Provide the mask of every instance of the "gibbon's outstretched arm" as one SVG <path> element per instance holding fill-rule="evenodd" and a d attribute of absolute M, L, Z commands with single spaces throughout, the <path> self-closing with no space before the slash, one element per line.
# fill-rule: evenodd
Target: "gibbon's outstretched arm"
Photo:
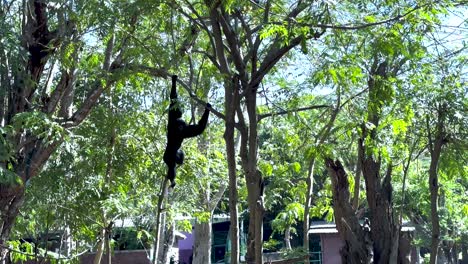
<path fill-rule="evenodd" d="M 190 125 L 185 127 L 182 132 L 183 137 L 186 138 L 194 137 L 200 135 L 205 129 L 207 125 L 209 115 L 210 111 L 209 109 L 211 106 L 208 102 L 205 109 L 205 110 L 201 118 L 197 124 L 195 125 Z"/>

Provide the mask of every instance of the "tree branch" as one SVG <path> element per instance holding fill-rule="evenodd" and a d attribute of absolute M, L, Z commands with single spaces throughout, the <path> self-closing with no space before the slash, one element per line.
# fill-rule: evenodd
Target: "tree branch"
<path fill-rule="evenodd" d="M 296 25 L 304 27 L 312 27 L 325 29 L 329 29 L 352 30 L 357 30 L 366 28 L 379 25 L 386 24 L 392 22 L 401 20 L 409 15 L 414 12 L 430 4 L 425 4 L 427 5 L 416 6 L 407 12 L 401 15 L 398 15 L 394 17 L 387 19 L 375 22 L 370 23 L 341 25 L 325 24 L 313 24 L 297 23 Z M 284 25 L 280 22 L 272 22 L 269 24 Z"/>
<path fill-rule="evenodd" d="M 246 66 L 244 63 L 241 52 L 239 48 L 240 44 L 235 33 L 223 14 L 218 13 L 219 21 L 221 25 L 229 47 L 231 57 L 241 78 L 244 83 L 247 83 L 247 79 L 248 77 L 245 71 Z"/>
<path fill-rule="evenodd" d="M 150 75 L 154 77 L 167 78 L 171 75 L 167 70 L 163 68 L 161 69 L 148 66 L 144 65 L 129 64 L 124 66 L 126 67 L 124 68 L 134 71 L 139 72 L 143 72 Z M 190 98 L 191 98 L 199 104 L 199 105 L 206 106 L 206 103 L 195 95 L 187 83 L 178 78 L 177 81 L 189 94 Z M 225 117 L 222 113 L 211 107 L 207 108 L 216 116 L 221 119 L 225 120 Z"/>
<path fill-rule="evenodd" d="M 180 80 L 180 78 L 178 78 L 177 81 L 189 94 L 190 98 L 197 102 L 199 105 L 206 106 L 206 102 L 205 102 L 196 96 L 190 88 L 186 83 Z M 208 107 L 208 108 L 214 115 L 223 120 L 226 120 L 226 116 L 212 107 Z"/>
<path fill-rule="evenodd" d="M 216 56 L 219 62 L 220 68 L 221 73 L 227 76 L 231 76 L 231 72 L 229 68 L 229 66 L 224 50 L 224 42 L 223 42 L 221 29 L 219 23 L 219 17 L 220 15 L 216 9 L 211 9 L 210 12 L 214 42 L 215 46 L 214 47 Z"/>
<path fill-rule="evenodd" d="M 257 120 L 259 122 L 263 119 L 267 117 L 281 115 L 287 114 L 295 112 L 305 111 L 310 110 L 324 108 L 328 108 L 331 106 L 327 105 L 313 105 L 315 106 L 311 106 L 294 109 L 289 110 L 285 110 L 273 113 L 259 114 Z"/>
<path fill-rule="evenodd" d="M 269 49 L 266 56 L 262 62 L 259 69 L 252 77 L 250 84 L 251 87 L 257 87 L 260 83 L 264 77 L 283 56 L 285 54 L 300 43 L 303 37 L 304 36 L 300 36 L 293 39 L 285 46 L 281 46 L 280 41 L 276 40 L 274 44 Z"/>
<path fill-rule="evenodd" d="M 210 212 L 213 212 L 219 202 L 223 196 L 227 187 L 227 185 L 226 183 L 222 183 L 219 188 L 216 194 L 210 200 L 209 204 L 209 208 Z"/>

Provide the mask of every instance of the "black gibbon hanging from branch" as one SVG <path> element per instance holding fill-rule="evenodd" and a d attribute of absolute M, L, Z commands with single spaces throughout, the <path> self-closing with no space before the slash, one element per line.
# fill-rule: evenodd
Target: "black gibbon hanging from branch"
<path fill-rule="evenodd" d="M 171 101 L 169 109 L 169 113 L 167 129 L 167 144 L 163 158 L 168 167 L 167 177 L 171 182 L 170 188 L 175 187 L 176 168 L 176 164 L 181 165 L 184 159 L 184 152 L 180 149 L 183 141 L 186 138 L 194 137 L 201 134 L 206 127 L 211 105 L 207 102 L 205 110 L 197 125 L 187 125 L 183 119 L 182 121 L 182 112 L 180 108 L 180 103 L 177 99 L 176 83 L 177 79 L 177 75 L 172 75 L 172 86 L 170 96 Z"/>

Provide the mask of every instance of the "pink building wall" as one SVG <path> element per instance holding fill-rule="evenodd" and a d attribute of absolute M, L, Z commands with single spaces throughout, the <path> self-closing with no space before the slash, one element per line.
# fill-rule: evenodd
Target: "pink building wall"
<path fill-rule="evenodd" d="M 322 257 L 322 264 L 339 264 L 343 262 L 341 262 L 340 249 L 342 248 L 344 244 L 338 234 L 323 234 L 319 237 L 321 237 Z"/>

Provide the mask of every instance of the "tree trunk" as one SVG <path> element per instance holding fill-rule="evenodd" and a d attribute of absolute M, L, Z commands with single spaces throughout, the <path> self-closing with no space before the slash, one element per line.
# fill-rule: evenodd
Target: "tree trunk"
<path fill-rule="evenodd" d="M 315 158 L 311 158 L 310 162 L 309 163 L 308 176 L 306 181 L 307 185 L 306 199 L 305 203 L 304 212 L 303 233 L 303 247 L 306 252 L 309 252 L 309 237 L 308 233 L 310 226 L 310 207 L 312 202 L 313 188 L 314 179 L 313 177 L 315 161 Z M 304 261 L 308 262 L 309 260 L 309 255 L 308 253 Z"/>
<path fill-rule="evenodd" d="M 247 186 L 248 205 L 250 217 L 249 222 L 249 228 L 247 242 L 247 255 L 246 259 L 247 263 L 263 264 L 263 218 L 264 212 L 263 195 L 264 187 L 263 178 L 260 171 L 257 168 L 257 151 L 258 146 L 257 141 L 258 140 L 257 133 L 257 125 L 256 93 L 257 87 L 246 87 L 246 100 L 248 119 L 248 132 L 245 127 L 243 127 L 244 131 L 241 131 L 241 158 L 245 175 Z M 241 118 L 241 113 L 237 115 L 240 120 Z"/>
<path fill-rule="evenodd" d="M 247 176 L 248 197 L 249 219 L 249 224 L 247 242 L 247 251 L 246 262 L 249 264 L 262 264 L 262 253 L 263 249 L 262 245 L 263 239 L 263 216 L 264 212 L 263 205 L 263 198 L 260 194 L 260 188 L 256 186 L 261 185 L 259 177 L 256 175 Z M 254 174 L 261 174 L 257 170 Z"/>
<path fill-rule="evenodd" d="M 207 222 L 200 222 L 202 223 L 197 222 L 194 227 L 194 238 L 193 259 L 193 264 L 207 264 L 211 263 L 211 245 L 212 229 L 211 227 L 212 223 L 211 219 Z"/>
<path fill-rule="evenodd" d="M 431 160 L 429 171 L 429 183 L 431 202 L 431 218 L 432 228 L 431 239 L 431 243 L 430 264 L 437 264 L 437 259 L 438 251 L 440 240 L 440 227 L 438 211 L 438 202 L 439 194 L 438 175 L 437 171 L 438 169 L 438 165 L 442 149 L 444 137 L 442 131 L 442 124 L 439 124 L 437 134 L 435 141 L 432 144 L 432 140 L 430 137 L 429 140 L 430 144 Z"/>
<path fill-rule="evenodd" d="M 398 230 L 393 217 L 393 211 L 391 197 L 392 197 L 391 178 L 391 165 L 389 167 L 382 183 L 380 180 L 380 161 L 376 161 L 371 157 L 366 157 L 363 163 L 362 167 L 366 185 L 367 203 L 368 201 L 370 212 L 370 219 L 372 240 L 374 243 L 374 261 L 376 264 L 395 263 L 390 260 L 392 259 L 396 261 L 395 257 L 397 256 L 398 244 Z"/>
<path fill-rule="evenodd" d="M 156 259 L 154 260 L 154 264 L 158 264 L 161 263 L 160 261 L 162 254 L 165 239 L 166 235 L 166 213 L 162 212 L 160 216 L 160 220 L 159 224 L 158 233 L 156 237 L 154 238 L 158 241 L 153 242 L 155 246 L 157 243 L 157 248 L 154 249 L 153 254 L 153 255 L 156 254 Z"/>
<path fill-rule="evenodd" d="M 327 158 L 325 163 L 332 182 L 333 204 L 334 213 L 336 226 L 340 236 L 344 240 L 344 245 L 341 251 L 342 262 L 351 264 L 372 263 L 372 241 L 371 241 L 367 223 L 362 228 L 355 214 L 354 208 L 350 202 L 350 197 L 348 177 L 341 163 L 337 159 L 337 161 Z"/>
<path fill-rule="evenodd" d="M 361 127 L 362 133 L 359 143 L 359 147 L 363 157 L 359 161 L 361 164 L 362 175 L 365 181 L 366 191 L 366 196 L 370 213 L 370 230 L 373 243 L 373 255 L 374 263 L 379 264 L 396 263 L 398 255 L 398 247 L 399 229 L 396 223 L 393 215 L 392 196 L 391 172 L 392 164 L 388 164 L 385 176 L 381 176 L 381 157 L 376 157 L 370 149 L 371 145 L 378 142 L 377 136 L 379 124 L 385 101 L 380 97 L 383 90 L 389 88 L 385 86 L 385 80 L 388 79 L 390 74 L 394 74 L 398 68 L 390 69 L 389 64 L 386 60 L 382 61 L 375 55 L 368 79 L 368 87 L 367 118 L 366 122 L 371 124 L 375 127 L 371 130 L 364 123 Z M 397 64 L 393 67 L 400 67 Z"/>
<path fill-rule="evenodd" d="M 159 251 L 159 258 L 158 263 L 165 264 L 169 264 L 170 260 L 170 256 L 169 253 L 173 245 L 175 238 L 175 223 L 167 223 L 165 227 L 163 233 L 164 231 L 164 235 L 162 239 L 162 243 L 160 244 L 161 248 Z"/>
<path fill-rule="evenodd" d="M 161 236 L 163 228 L 160 226 L 164 225 L 164 221 L 163 216 L 164 218 L 163 206 L 164 202 L 167 197 L 168 192 L 167 185 L 168 180 L 169 179 L 165 178 L 162 183 L 160 188 L 160 192 L 158 196 L 158 202 L 156 210 L 156 219 L 154 227 L 155 236 L 153 244 L 153 249 L 152 260 L 153 264 L 157 264 L 157 260 L 159 255 L 159 250 L 161 245 L 160 240 L 161 242 Z"/>
<path fill-rule="evenodd" d="M 358 211 L 359 205 L 360 186 L 361 178 L 361 162 L 360 162 L 363 158 L 363 149 L 359 147 L 362 143 L 361 144 L 362 139 L 358 139 L 358 156 L 355 173 L 354 182 L 354 187 L 353 206 L 354 210 Z"/>
<path fill-rule="evenodd" d="M 236 160 L 235 144 L 234 135 L 235 116 L 238 98 L 238 82 L 237 78 L 233 78 L 232 83 L 225 83 L 225 108 L 226 116 L 224 137 L 226 144 L 226 150 L 229 181 L 229 201 L 230 223 L 230 233 L 231 247 L 230 264 L 238 264 L 239 258 L 239 234 L 238 211 L 237 203 L 238 203 L 237 183 Z"/>
<path fill-rule="evenodd" d="M 0 185 L 0 246 L 0 263 L 4 264 L 9 263 L 9 251 L 4 247 L 7 243 L 8 239 L 16 218 L 19 212 L 19 208 L 20 208 L 24 201 L 24 186 L 15 189 L 19 192 L 15 195 L 3 196 L 4 187 Z"/>
<path fill-rule="evenodd" d="M 291 236 L 291 226 L 289 226 L 285 229 L 284 238 L 285 247 L 287 250 L 291 250 L 292 249 L 291 244 L 291 240 L 290 242 Z"/>
<path fill-rule="evenodd" d="M 47 1 L 35 0 L 24 1 L 21 45 L 27 53 L 21 54 L 17 61 L 22 64 L 13 64 L 15 69 L 2 69 L 0 109 L 0 123 L 2 127 L 12 126 L 13 118 L 19 114 L 27 112 L 32 113 L 34 112 L 49 115 L 52 119 L 68 121 L 57 121 L 62 127 L 67 128 L 79 125 L 88 115 L 90 111 L 96 104 L 104 88 L 101 82 L 96 82 L 95 86 L 90 88 L 91 92 L 70 119 L 68 111 L 57 111 L 59 106 L 64 110 L 69 107 L 74 93 L 75 85 L 72 81 L 75 77 L 72 70 L 66 73 L 62 71 L 62 77 L 51 94 L 43 98 L 38 97 L 46 94 L 40 84 L 44 78 L 43 72 L 49 58 L 59 47 L 63 42 L 72 40 L 74 34 L 70 22 L 70 29 L 67 24 L 63 30 L 49 31 L 48 19 L 54 15 L 48 13 Z M 26 184 L 38 174 L 51 155 L 61 143 L 63 139 L 40 138 L 28 132 L 26 128 L 19 128 L 8 139 L 13 146 L 17 147 L 16 151 L 8 162 L 0 162 L 0 169 L 16 175 L 23 182 L 20 184 L 0 183 L 0 244 L 4 245 L 8 240 L 20 207 L 23 203 Z M 4 250 L 0 250 L 0 259 L 8 253 Z M 115 81 L 107 81 L 107 89 Z M 8 71 L 15 76 L 4 78 L 10 75 Z M 61 96 L 66 92 L 65 99 Z M 3 57 L 3 61 L 9 54 Z"/>
<path fill-rule="evenodd" d="M 102 259 L 103 254 L 105 250 L 106 240 L 106 233 L 105 228 L 102 228 L 101 232 L 100 233 L 100 242 L 99 242 L 93 262 L 93 264 L 100 264 Z"/>
<path fill-rule="evenodd" d="M 398 260 L 398 264 L 408 264 L 412 263 L 411 256 L 412 247 L 411 246 L 411 237 L 406 233 L 401 232 L 400 235 L 399 242 L 399 246 L 398 255 L 399 253 Z"/>
<path fill-rule="evenodd" d="M 461 247 L 461 252 L 462 258 L 460 263 L 463 264 L 468 264 L 468 245 L 464 244 L 462 244 Z"/>

